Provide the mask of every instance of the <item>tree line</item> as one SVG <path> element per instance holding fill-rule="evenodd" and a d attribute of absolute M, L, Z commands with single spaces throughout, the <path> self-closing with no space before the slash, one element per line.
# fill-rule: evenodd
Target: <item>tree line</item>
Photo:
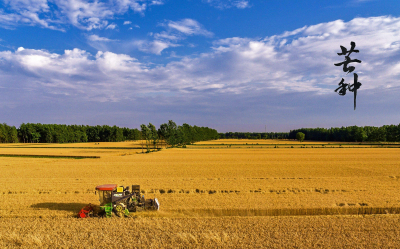
<path fill-rule="evenodd" d="M 140 139 L 140 131 L 137 129 L 121 128 L 116 126 L 100 125 L 95 126 L 55 124 L 23 123 L 18 129 L 18 137 L 20 142 L 27 143 L 63 143 L 86 142 L 117 142 L 129 140 L 135 140 Z"/>
<path fill-rule="evenodd" d="M 285 132 L 267 132 L 262 133 L 238 132 L 227 132 L 225 133 L 219 133 L 219 138 L 222 139 L 287 139 L 289 135 L 289 133 Z"/>
<path fill-rule="evenodd" d="M 0 125 L 0 143 L 14 143 L 18 142 L 18 134 L 17 130 L 15 126 L 9 126 L 5 123 L 1 124 Z"/>
<path fill-rule="evenodd" d="M 219 138 L 218 132 L 214 129 L 206 127 L 191 126 L 185 123 L 181 126 L 177 126 L 176 123 L 171 120 L 167 123 L 161 124 L 159 129 L 157 130 L 153 124 L 149 123 L 148 125 L 142 124 L 141 129 L 142 138 L 146 141 L 146 147 L 148 152 L 152 145 L 154 149 L 156 149 L 160 140 L 164 141 L 168 146 L 174 147 L 180 145 L 185 146 L 185 145 L 200 141 L 214 140 Z"/>
<path fill-rule="evenodd" d="M 325 129 L 327 128 L 303 128 L 289 131 L 289 139 L 296 139 L 296 133 L 301 132 L 305 134 L 305 140 L 324 141 L 330 141 L 353 142 L 400 142 L 400 124 L 398 125 L 385 125 L 380 127 L 366 126 L 363 127 L 353 126 Z"/>
<path fill-rule="evenodd" d="M 226 139 L 230 138 L 235 139 L 296 139 L 296 133 L 300 132 L 305 133 L 305 140 L 324 141 L 363 142 L 400 142 L 400 124 L 396 125 L 385 125 L 380 127 L 366 126 L 362 127 L 352 126 L 337 128 L 304 128 L 292 130 L 288 133 L 282 132 L 253 133 L 247 132 L 233 132 L 219 133 L 213 128 L 193 126 L 186 124 L 179 126 L 171 120 L 167 123 L 161 124 L 158 130 L 151 122 L 149 125 L 141 125 L 140 129 L 121 128 L 116 126 L 100 125 L 95 126 L 81 125 L 75 125 L 28 123 L 21 124 L 19 128 L 5 124 L 7 123 L 0 124 L 0 143 L 14 143 L 18 142 L 29 143 L 61 143 L 84 142 L 114 142 L 144 139 L 149 147 L 162 140 L 171 146 L 184 145 L 190 144 L 196 142 L 217 139 Z"/>
<path fill-rule="evenodd" d="M 0 124 L 0 143 L 14 143 L 18 142 L 27 143 L 63 143 L 86 142 L 117 142 L 131 140 L 139 140 L 143 139 L 147 141 L 153 141 L 165 140 L 166 143 L 172 146 L 178 145 L 189 144 L 194 142 L 214 139 L 218 139 L 218 132 L 214 129 L 206 127 L 191 126 L 185 123 L 181 126 L 177 126 L 171 119 L 168 123 L 162 124 L 158 130 L 151 124 L 147 125 L 141 125 L 141 130 L 138 129 L 122 128 L 116 126 L 100 125 L 95 126 L 81 125 L 49 124 L 31 123 L 22 123 L 18 129 L 14 126 L 9 126 L 6 124 Z M 142 127 L 150 128 L 150 132 Z"/>

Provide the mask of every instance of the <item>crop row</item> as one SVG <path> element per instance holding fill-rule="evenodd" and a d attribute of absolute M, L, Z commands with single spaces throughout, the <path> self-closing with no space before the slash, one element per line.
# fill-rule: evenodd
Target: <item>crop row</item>
<path fill-rule="evenodd" d="M 355 207 L 350 207 L 314 208 L 288 208 L 266 209 L 182 209 L 170 210 L 170 211 L 191 217 L 195 216 L 206 217 L 245 216 L 293 216 L 328 215 L 365 215 L 388 214 L 400 214 L 400 207 L 367 207 L 365 203 L 360 203 Z"/>
<path fill-rule="evenodd" d="M 266 194 L 270 193 L 275 194 L 306 193 L 319 193 L 324 194 L 335 193 L 358 192 L 364 192 L 368 190 L 353 190 L 337 189 L 315 188 L 307 188 L 303 189 L 297 188 L 273 189 L 262 190 L 261 188 L 246 191 L 240 190 L 231 190 L 201 189 L 161 189 L 141 190 L 141 193 L 144 194 L 148 193 L 149 194 L 227 194 L 250 193 L 261 193 Z M 6 195 L 31 194 L 93 194 L 96 192 L 91 189 L 84 191 L 67 191 L 45 190 L 40 190 L 31 192 L 23 191 L 6 191 L 0 192 L 0 194 Z"/>

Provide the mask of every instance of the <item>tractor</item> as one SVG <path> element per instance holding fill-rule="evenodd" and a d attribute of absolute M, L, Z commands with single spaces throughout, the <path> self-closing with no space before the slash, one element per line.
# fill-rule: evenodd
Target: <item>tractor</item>
<path fill-rule="evenodd" d="M 144 196 L 141 196 L 140 189 L 140 185 L 132 185 L 131 192 L 128 185 L 127 187 L 121 186 L 117 186 L 117 184 L 104 184 L 96 187 L 96 191 L 99 195 L 100 206 L 100 210 L 96 211 L 94 210 L 96 209 L 94 205 L 90 204 L 86 206 L 79 212 L 78 217 L 83 218 L 98 216 L 112 217 L 114 215 L 121 217 L 128 216 L 130 212 L 138 212 L 146 210 L 159 210 L 159 203 L 157 198 L 151 199 L 145 199 Z"/>

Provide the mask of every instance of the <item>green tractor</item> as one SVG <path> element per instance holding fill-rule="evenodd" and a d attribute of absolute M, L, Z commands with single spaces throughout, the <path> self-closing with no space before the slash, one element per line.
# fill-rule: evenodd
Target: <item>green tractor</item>
<path fill-rule="evenodd" d="M 96 187 L 96 191 L 99 195 L 100 207 L 99 211 L 95 212 L 95 207 L 91 204 L 87 205 L 79 212 L 78 217 L 83 218 L 91 217 L 96 216 L 101 216 L 112 217 L 114 214 L 120 217 L 128 216 L 130 212 L 138 212 L 146 210 L 159 210 L 159 203 L 157 198 L 151 199 L 145 199 L 144 196 L 141 196 L 140 189 L 140 185 L 131 185 L 132 189 L 130 191 L 128 185 L 127 187 L 121 186 L 117 186 L 117 184 L 104 184 Z"/>

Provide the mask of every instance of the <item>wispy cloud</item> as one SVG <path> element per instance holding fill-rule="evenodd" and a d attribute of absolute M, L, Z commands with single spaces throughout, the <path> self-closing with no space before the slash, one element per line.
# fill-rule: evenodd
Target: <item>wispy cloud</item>
<path fill-rule="evenodd" d="M 163 5 L 164 3 L 164 1 L 158 0 L 152 0 L 150 4 L 151 5 Z"/>
<path fill-rule="evenodd" d="M 221 9 L 225 9 L 234 7 L 239 9 L 243 9 L 251 7 L 249 1 L 245 0 L 203 0 L 203 2 L 205 2 L 209 4 L 214 7 Z"/>
<path fill-rule="evenodd" d="M 51 13 L 50 8 L 46 0 L 4 0 L 5 4 L 11 12 L 8 12 L 4 9 L 0 11 L 0 26 L 3 26 L 5 28 L 14 28 L 17 24 L 32 25 L 37 25 L 46 28 L 63 31 L 64 29 L 56 26 L 57 21 L 50 18 Z"/>
<path fill-rule="evenodd" d="M 200 23 L 195 20 L 187 18 L 188 19 L 183 19 L 179 21 L 167 21 L 166 26 L 168 28 L 172 30 L 175 30 L 186 35 L 196 35 L 211 36 L 214 34 L 213 33 L 206 30 Z"/>
<path fill-rule="evenodd" d="M 159 26 L 165 27 L 165 31 L 157 33 L 149 33 L 152 39 L 136 39 L 129 41 L 122 42 L 124 47 L 129 48 L 134 48 L 146 53 L 150 53 L 158 55 L 161 55 L 162 51 L 168 48 L 182 46 L 179 42 L 185 39 L 189 36 L 199 35 L 209 37 L 213 36 L 212 32 L 206 30 L 200 23 L 195 20 L 191 19 L 181 19 L 183 20 L 175 21 L 167 20 L 159 24 Z M 137 25 L 133 26 L 137 28 L 141 27 Z"/>
<path fill-rule="evenodd" d="M 158 55 L 161 55 L 161 52 L 165 49 L 169 48 L 170 47 L 176 47 L 180 45 L 176 44 L 167 41 L 155 40 L 151 41 L 147 40 L 134 40 L 127 45 L 129 45 L 136 48 L 141 51 L 146 53 L 150 53 Z"/>
<path fill-rule="evenodd" d="M 248 1 L 238 1 L 233 4 L 233 5 L 238 8 L 240 9 L 249 8 L 250 6 Z"/>
<path fill-rule="evenodd" d="M 114 29 L 118 26 L 115 24 L 111 24 L 107 26 L 106 29 Z"/>
<path fill-rule="evenodd" d="M 5 8 L 0 13 L 0 25 L 6 28 L 12 28 L 18 25 L 35 25 L 51 29 L 64 30 L 66 25 L 70 24 L 83 30 L 102 29 L 107 27 L 111 27 L 115 24 L 108 25 L 108 21 L 113 19 L 118 15 L 124 14 L 130 10 L 142 14 L 146 9 L 148 5 L 155 5 L 154 1 L 142 0 L 123 0 L 105 1 L 95 0 L 91 1 L 79 0 L 71 0 L 67 1 L 63 0 L 4 0 L 5 4 Z"/>
<path fill-rule="evenodd" d="M 170 44 L 169 47 L 174 46 L 179 46 L 178 41 L 186 39 L 186 37 L 191 36 L 197 35 L 209 37 L 213 37 L 213 33 L 205 29 L 200 23 L 193 19 L 186 18 L 178 21 L 167 20 L 159 24 L 159 26 L 165 27 L 166 30 L 155 34 L 151 33 L 151 34 L 155 39 L 155 41 L 161 42 L 165 44 Z"/>
<path fill-rule="evenodd" d="M 107 42 L 114 41 L 118 41 L 116 40 L 115 40 L 103 37 L 98 37 L 100 36 L 94 34 L 92 35 L 87 36 L 88 40 L 93 41 Z"/>

